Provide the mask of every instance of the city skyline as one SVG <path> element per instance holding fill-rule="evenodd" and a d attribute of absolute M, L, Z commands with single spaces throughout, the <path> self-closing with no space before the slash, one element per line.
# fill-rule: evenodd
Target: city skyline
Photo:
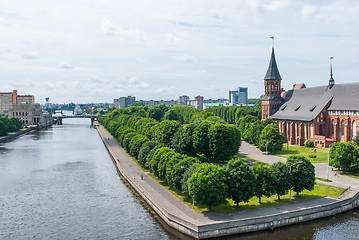
<path fill-rule="evenodd" d="M 274 42 L 278 67 L 283 79 L 282 84 L 285 90 L 290 90 L 293 84 L 305 82 L 308 87 L 326 85 L 329 78 L 329 57 L 334 56 L 334 78 L 337 83 L 356 82 L 356 68 L 359 64 L 358 32 L 353 31 L 357 24 L 356 17 L 359 12 L 359 3 L 352 1 L 335 1 L 317 2 L 277 0 L 271 1 L 130 1 L 63 1 L 59 2 L 27 1 L 22 0 L 0 3 L 0 26 L 2 33 L 0 48 L 1 92 L 8 92 L 14 89 L 36 96 L 36 102 L 45 103 L 45 97 L 50 97 L 50 102 L 110 102 L 115 98 L 131 95 L 139 99 L 172 99 L 184 94 L 192 97 L 198 95 L 213 99 L 226 97 L 229 90 L 242 86 L 248 87 L 248 98 L 258 98 L 264 92 L 263 79 L 268 66 L 272 44 L 270 37 L 275 36 Z"/>

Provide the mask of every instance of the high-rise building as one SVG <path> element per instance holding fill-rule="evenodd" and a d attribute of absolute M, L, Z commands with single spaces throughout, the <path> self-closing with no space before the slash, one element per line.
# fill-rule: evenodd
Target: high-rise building
<path fill-rule="evenodd" d="M 178 100 L 178 104 L 183 105 L 188 105 L 189 100 L 189 96 L 183 95 L 181 96 L 179 96 Z"/>
<path fill-rule="evenodd" d="M 203 110 L 204 97 L 202 96 L 196 96 L 194 99 L 194 107 L 198 109 Z"/>
<path fill-rule="evenodd" d="M 238 87 L 238 90 L 236 91 L 229 91 L 229 99 L 230 103 L 237 105 L 246 105 L 248 102 L 248 88 L 246 87 Z"/>
<path fill-rule="evenodd" d="M 132 106 L 133 102 L 134 104 L 136 100 L 136 98 L 131 96 L 126 96 L 128 97 L 121 97 L 118 99 L 114 99 L 114 104 L 115 108 L 124 108 Z"/>

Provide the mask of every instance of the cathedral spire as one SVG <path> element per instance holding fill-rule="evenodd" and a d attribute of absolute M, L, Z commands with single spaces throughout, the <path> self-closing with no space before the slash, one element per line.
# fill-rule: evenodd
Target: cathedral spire
<path fill-rule="evenodd" d="M 275 61 L 274 47 L 272 47 L 271 59 L 269 65 L 267 72 L 265 76 L 264 80 L 280 80 L 282 79 L 280 75 L 279 71 L 277 67 L 276 60 Z"/>
<path fill-rule="evenodd" d="M 330 57 L 330 75 L 329 86 L 331 89 L 334 85 L 333 73 L 332 68 L 332 61 L 334 58 L 335 57 Z"/>

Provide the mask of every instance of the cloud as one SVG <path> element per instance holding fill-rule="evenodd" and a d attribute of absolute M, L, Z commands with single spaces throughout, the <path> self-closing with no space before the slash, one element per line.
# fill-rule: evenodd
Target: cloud
<path fill-rule="evenodd" d="M 102 32 L 106 35 L 110 36 L 114 36 L 118 39 L 122 41 L 133 41 L 137 43 L 144 44 L 148 45 L 148 44 L 152 45 L 153 41 L 143 32 L 140 29 L 132 27 L 128 28 L 124 28 L 118 25 L 113 23 L 113 22 L 106 18 L 103 18 L 101 26 Z"/>
<path fill-rule="evenodd" d="M 288 2 L 285 0 L 274 0 L 276 1 L 272 1 L 266 4 L 263 4 L 263 7 L 265 10 L 273 12 L 274 11 L 278 11 L 283 9 L 287 6 Z"/>
<path fill-rule="evenodd" d="M 37 53 L 32 51 L 25 51 L 24 53 L 23 51 L 22 57 L 25 59 L 31 60 L 32 59 L 36 59 L 37 57 Z"/>
<path fill-rule="evenodd" d="M 150 85 L 146 82 L 140 81 L 135 77 L 133 77 L 127 80 L 127 85 L 128 83 L 127 87 L 133 89 L 145 89 L 150 87 Z"/>
<path fill-rule="evenodd" d="M 181 55 L 176 58 L 177 62 L 183 63 L 187 63 L 192 62 L 195 60 L 193 56 L 187 54 L 183 54 Z"/>
<path fill-rule="evenodd" d="M 318 12 L 318 7 L 313 5 L 307 5 L 303 6 L 303 7 L 301 11 L 302 16 L 308 18 L 308 17 L 312 17 L 314 15 Z"/>
<path fill-rule="evenodd" d="M 63 69 L 72 69 L 73 67 L 73 66 L 64 62 L 61 62 L 59 65 L 60 68 Z"/>

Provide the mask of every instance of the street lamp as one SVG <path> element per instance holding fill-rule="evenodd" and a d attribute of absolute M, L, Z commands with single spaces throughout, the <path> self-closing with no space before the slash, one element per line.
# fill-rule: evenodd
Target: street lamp
<path fill-rule="evenodd" d="M 291 167 L 296 164 L 302 163 L 302 161 L 297 161 L 299 162 L 296 162 L 289 166 L 289 173 L 291 176 Z M 291 180 L 290 182 L 290 202 L 291 200 L 291 191 L 292 187 Z"/>
<path fill-rule="evenodd" d="M 328 157 L 327 170 L 327 180 L 329 180 L 329 166 L 330 152 L 331 146 L 335 143 L 333 143 L 329 145 L 328 153 Z"/>
<path fill-rule="evenodd" d="M 188 169 L 193 175 L 194 173 L 194 171 L 192 169 L 182 166 L 179 167 L 182 169 Z M 195 205 L 194 201 L 194 198 L 192 198 L 193 202 L 193 209 Z"/>

